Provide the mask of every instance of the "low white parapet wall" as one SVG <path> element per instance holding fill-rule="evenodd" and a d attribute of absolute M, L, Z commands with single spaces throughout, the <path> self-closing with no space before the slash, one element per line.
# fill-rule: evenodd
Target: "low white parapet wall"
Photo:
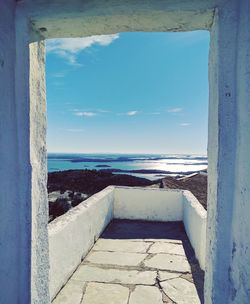
<path fill-rule="evenodd" d="M 142 188 L 138 187 L 115 187 L 114 194 L 114 218 L 123 219 L 139 220 L 158 221 L 183 221 L 185 229 L 200 265 L 201 269 L 205 271 L 206 245 L 206 224 L 207 212 L 193 194 L 189 191 L 174 189 Z"/>
<path fill-rule="evenodd" d="M 121 219 L 141 220 L 156 221 L 182 221 L 183 215 L 182 190 L 173 190 L 153 188 L 127 187 L 115 187 L 114 200 L 114 218 Z"/>
<path fill-rule="evenodd" d="M 203 270 L 205 269 L 206 229 L 206 211 L 197 200 L 189 191 L 166 189 L 109 186 L 100 192 L 94 195 L 65 214 L 59 217 L 48 225 L 49 234 L 50 268 L 50 295 L 52 300 L 70 277 L 90 250 L 105 228 L 113 218 L 122 219 L 158 221 L 183 221 L 185 229 L 200 265 Z"/>
<path fill-rule="evenodd" d="M 73 273 L 94 244 L 113 217 L 113 201 L 114 187 L 107 187 L 106 189 L 92 196 L 65 214 L 59 217 L 48 225 L 49 227 L 49 245 L 50 267 L 50 293 L 51 299 L 53 299 Z"/>
<path fill-rule="evenodd" d="M 207 212 L 194 195 L 189 191 L 183 191 L 183 221 L 186 233 L 195 252 L 195 255 L 199 262 L 201 269 L 205 271 L 206 251 L 206 228 Z"/>

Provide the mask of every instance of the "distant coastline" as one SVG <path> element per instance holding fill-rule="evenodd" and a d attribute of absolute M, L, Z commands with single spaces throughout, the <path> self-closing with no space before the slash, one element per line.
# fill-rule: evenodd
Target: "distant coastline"
<path fill-rule="evenodd" d="M 207 157 L 203 155 L 172 155 L 142 154 L 74 154 L 52 153 L 48 153 L 48 171 L 53 172 L 69 170 L 87 169 L 92 170 L 99 170 L 116 174 L 127 174 L 139 177 L 144 177 L 151 180 L 155 180 L 160 177 L 169 176 L 184 176 L 207 169 Z"/>
<path fill-rule="evenodd" d="M 145 169 L 137 170 L 126 170 L 110 168 L 111 169 L 103 169 L 100 171 L 115 173 L 132 173 L 149 174 L 157 174 L 157 175 L 161 174 L 170 175 L 174 173 L 171 171 L 157 170 L 149 170 Z M 176 175 L 188 175 L 203 171 L 203 170 L 199 171 L 188 171 L 182 172 L 184 171 L 179 171 L 175 172 Z"/>

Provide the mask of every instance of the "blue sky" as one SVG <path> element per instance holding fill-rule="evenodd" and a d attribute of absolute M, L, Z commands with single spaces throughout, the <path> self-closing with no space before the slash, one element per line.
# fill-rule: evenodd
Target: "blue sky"
<path fill-rule="evenodd" d="M 208 86 L 208 63 L 209 33 L 204 31 L 182 33 L 125 33 L 110 35 L 71 39 L 61 39 L 47 40 L 46 70 L 48 115 L 48 152 L 101 153 L 153 153 L 206 154 L 207 146 Z"/>

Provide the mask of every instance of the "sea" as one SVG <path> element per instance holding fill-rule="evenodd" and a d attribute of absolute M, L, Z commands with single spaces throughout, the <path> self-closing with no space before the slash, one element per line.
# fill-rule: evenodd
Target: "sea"
<path fill-rule="evenodd" d="M 203 171 L 207 169 L 207 156 L 203 155 L 182 155 L 150 154 L 74 154 L 52 153 L 48 153 L 48 171 L 51 172 L 68 170 L 73 169 L 103 170 L 112 172 L 116 174 L 127 174 L 152 180 L 156 180 L 164 177 L 165 176 L 182 176 L 191 174 L 199 171 Z"/>

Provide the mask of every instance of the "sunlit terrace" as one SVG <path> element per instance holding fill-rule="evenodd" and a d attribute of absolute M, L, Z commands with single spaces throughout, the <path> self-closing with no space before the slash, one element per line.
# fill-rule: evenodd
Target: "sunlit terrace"
<path fill-rule="evenodd" d="M 50 256 L 51 269 L 50 276 L 50 288 L 53 304 L 80 303 L 88 304 L 101 303 L 129 304 L 140 303 L 203 303 L 203 288 L 205 257 L 206 212 L 194 196 L 189 191 L 120 187 L 111 186 L 96 194 L 56 220 L 49 224 Z"/>

